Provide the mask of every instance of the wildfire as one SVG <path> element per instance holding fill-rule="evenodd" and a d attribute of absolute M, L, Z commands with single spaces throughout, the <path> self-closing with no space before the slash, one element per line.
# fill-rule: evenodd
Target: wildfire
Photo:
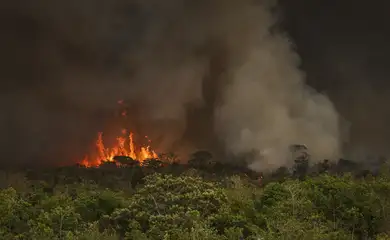
<path fill-rule="evenodd" d="M 87 156 L 79 163 L 87 167 L 91 167 L 100 165 L 104 161 L 109 161 L 113 162 L 115 156 L 126 156 L 138 161 L 142 163 L 145 159 L 158 158 L 158 156 L 155 151 L 153 151 L 149 145 L 142 147 L 136 148 L 133 138 L 133 133 L 130 132 L 127 137 L 123 136 L 128 132 L 126 130 L 122 130 L 122 136 L 116 138 L 116 145 L 111 148 L 106 148 L 103 141 L 103 134 L 101 131 L 98 135 L 96 143 L 97 153 L 97 157 L 94 159 L 92 159 Z M 147 136 L 144 137 L 147 138 Z M 147 141 L 150 142 L 150 140 Z"/>
<path fill-rule="evenodd" d="M 97 151 L 96 153 L 96 157 L 92 158 L 87 156 L 79 163 L 87 167 L 91 167 L 98 166 L 104 161 L 114 162 L 114 156 L 124 156 L 129 157 L 142 163 L 145 159 L 158 158 L 158 155 L 153 151 L 149 145 L 151 141 L 150 141 L 146 135 L 145 138 L 148 143 L 146 146 L 139 147 L 135 145 L 135 143 L 132 132 L 128 132 L 126 129 L 122 129 L 121 136 L 117 137 L 115 146 L 111 148 L 106 148 L 103 139 L 103 132 L 98 133 L 98 136 L 96 142 L 96 147 Z M 127 111 L 123 110 L 120 115 L 123 117 L 127 116 Z M 119 100 L 118 104 L 122 105 L 124 100 Z"/>

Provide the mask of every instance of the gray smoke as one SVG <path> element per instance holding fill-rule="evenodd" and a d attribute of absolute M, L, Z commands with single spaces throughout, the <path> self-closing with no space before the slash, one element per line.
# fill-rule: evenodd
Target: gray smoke
<path fill-rule="evenodd" d="M 295 143 L 307 145 L 314 160 L 318 161 L 327 158 L 333 159 L 340 156 L 340 139 L 338 115 L 333 105 L 326 96 L 317 92 L 305 85 L 305 76 L 299 69 L 299 56 L 293 51 L 293 47 L 288 38 L 280 34 L 272 34 L 267 30 L 271 27 L 270 22 L 264 22 L 257 27 L 265 31 L 253 31 L 253 37 L 259 39 L 251 45 L 245 45 L 248 53 L 242 65 L 235 67 L 232 72 L 232 81 L 224 90 L 224 101 L 217 115 L 216 124 L 227 145 L 228 149 L 234 153 L 256 150 L 261 154 L 251 165 L 255 170 L 270 169 L 291 164 L 291 154 L 287 146 Z M 258 11 L 267 14 L 266 9 L 259 7 Z"/>
<path fill-rule="evenodd" d="M 253 166 L 256 170 L 273 168 L 286 164 L 288 145 L 294 143 L 306 143 L 316 159 L 332 157 L 340 154 L 338 120 L 337 114 L 328 98 L 308 88 L 305 84 L 304 75 L 299 69 L 300 60 L 287 37 L 276 29 L 277 17 L 271 12 L 275 5 L 272 1 L 226 0 L 201 1 L 171 0 L 162 2 L 157 0 L 137 1 L 95 1 L 83 0 L 47 3 L 42 1 L 21 5 L 14 2 L 4 3 L 1 25 L 6 31 L 0 45 L 3 50 L 1 78 L 11 83 L 2 89 L 1 106 L 6 115 L 1 120 L 2 146 L 9 156 L 27 161 L 34 159 L 53 161 L 75 159 L 87 149 L 97 131 L 112 127 L 118 123 L 112 121 L 112 114 L 115 110 L 117 100 L 125 99 L 133 110 L 129 116 L 137 130 L 152 137 L 158 145 L 156 150 L 165 151 L 183 149 L 187 152 L 199 148 L 221 146 L 228 153 L 239 154 L 254 150 L 267 154 L 256 160 Z"/>

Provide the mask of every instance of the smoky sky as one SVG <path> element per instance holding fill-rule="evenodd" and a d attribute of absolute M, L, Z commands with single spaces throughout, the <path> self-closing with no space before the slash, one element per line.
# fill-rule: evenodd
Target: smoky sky
<path fill-rule="evenodd" d="M 313 86 L 320 91 L 326 92 L 344 119 L 349 122 L 349 136 L 345 151 L 352 158 L 363 158 L 367 155 L 389 155 L 388 146 L 390 142 L 390 134 L 388 124 L 390 117 L 390 113 L 387 107 L 389 100 L 389 68 L 390 64 L 389 60 L 390 48 L 388 44 L 390 37 L 390 31 L 388 27 L 389 17 L 387 12 L 390 7 L 389 2 L 379 0 L 370 2 L 366 1 L 357 2 L 347 1 L 313 1 L 300 0 L 296 1 L 284 1 L 285 7 L 285 14 L 283 23 L 296 44 L 297 50 L 302 59 L 302 66 L 307 75 L 307 83 Z"/>
<path fill-rule="evenodd" d="M 2 34 L 0 40 L 0 75 L 2 79 L 0 105 L 2 112 L 0 123 L 2 162 L 23 163 L 57 163 L 75 161 L 91 147 L 98 131 L 109 132 L 124 125 L 133 127 L 140 134 L 149 134 L 162 152 L 169 150 L 186 153 L 198 149 L 216 149 L 226 152 L 239 153 L 243 151 L 276 149 L 295 140 L 311 141 L 318 156 L 326 156 L 325 152 L 333 152 L 344 140 L 349 154 L 377 152 L 387 154 L 386 147 L 390 141 L 390 133 L 387 126 L 390 116 L 387 106 L 389 99 L 387 79 L 388 74 L 389 39 L 385 3 L 353 5 L 320 1 L 282 1 L 276 5 L 270 1 L 240 1 L 230 0 L 198 1 L 172 0 L 161 2 L 156 0 L 140 1 L 121 0 L 107 1 L 74 0 L 70 1 L 6 1 L 0 4 L 0 27 Z M 127 123 L 116 119 L 118 99 L 125 99 L 131 114 Z M 260 166 L 285 164 L 280 160 L 275 164 L 262 160 Z M 341 134 L 345 127 L 349 129 L 348 138 Z M 345 124 L 336 127 L 339 118 L 345 119 Z M 257 84 L 252 78 L 266 79 Z"/>

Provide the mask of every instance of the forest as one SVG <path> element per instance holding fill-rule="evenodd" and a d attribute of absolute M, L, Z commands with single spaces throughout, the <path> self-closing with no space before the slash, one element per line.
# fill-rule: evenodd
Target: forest
<path fill-rule="evenodd" d="M 98 167 L 88 168 L 80 165 L 54 168 L 7 169 L 0 172 L 0 239 L 55 240 L 227 240 L 253 239 L 272 240 L 276 239 L 293 240 L 299 239 L 312 240 L 390 239 L 390 165 L 383 159 L 377 171 L 361 169 L 361 165 L 345 160 L 340 160 L 334 163 L 326 161 L 316 165 L 299 162 L 295 162 L 294 172 L 284 167 L 270 173 L 256 173 L 242 166 L 214 161 L 211 154 L 201 151 L 194 154 L 192 159 L 186 164 L 180 164 L 174 155 L 168 155 L 163 158 L 145 160 L 142 164 L 127 157 L 116 157 L 114 162 L 104 162 Z"/>

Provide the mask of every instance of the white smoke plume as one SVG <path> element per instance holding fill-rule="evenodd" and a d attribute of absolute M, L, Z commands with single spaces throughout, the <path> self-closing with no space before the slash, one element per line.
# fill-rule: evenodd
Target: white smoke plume
<path fill-rule="evenodd" d="M 290 154 L 288 148 L 290 144 L 306 144 L 314 160 L 339 157 L 340 151 L 338 116 L 333 105 L 327 97 L 316 92 L 305 85 L 304 75 L 299 69 L 299 59 L 287 38 L 282 35 L 267 33 L 259 36 L 261 40 L 251 46 L 247 46 L 249 54 L 242 65 L 237 67 L 232 73 L 232 81 L 224 90 L 224 101 L 217 114 L 216 124 L 227 145 L 228 149 L 235 153 L 256 150 L 265 154 L 252 164 L 255 169 L 273 168 L 291 164 Z M 263 26 L 267 29 L 271 26 Z"/>

